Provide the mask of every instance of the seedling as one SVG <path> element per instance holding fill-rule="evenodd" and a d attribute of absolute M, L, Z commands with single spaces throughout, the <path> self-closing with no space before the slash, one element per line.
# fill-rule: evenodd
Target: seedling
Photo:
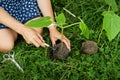
<path fill-rule="evenodd" d="M 106 35 L 107 35 L 109 41 L 112 41 L 117 35 L 120 31 L 120 24 L 119 26 L 120 22 L 120 17 L 117 15 L 112 11 L 105 11 L 105 13 L 104 11 L 102 15 L 104 16 L 103 20 L 103 24 L 100 35 L 99 34 L 98 43 L 99 43 L 102 32 L 104 29 L 106 31 Z"/>
<path fill-rule="evenodd" d="M 46 17 L 45 17 L 33 19 L 29 21 L 25 24 L 26 26 L 36 28 L 40 28 L 47 27 L 52 23 L 49 16 L 48 16 Z M 61 41 L 64 42 L 62 41 L 63 39 L 64 29 L 70 27 L 74 25 L 81 24 L 79 22 L 75 23 L 65 26 L 66 24 L 66 19 L 64 14 L 62 13 L 55 17 L 56 19 L 56 26 L 60 28 L 61 30 L 61 35 L 62 33 L 61 37 Z M 52 47 L 45 43 L 46 46 L 49 47 L 54 51 L 55 51 L 55 48 Z M 59 46 L 62 48 L 60 49 L 59 47 L 59 50 L 63 51 L 61 49 L 63 49 L 65 45 L 63 45 Z M 68 53 L 67 49 L 66 50 Z M 64 43 L 60 43 L 62 44 Z M 53 54 L 54 54 L 54 53 L 53 52 Z"/>
<path fill-rule="evenodd" d="M 96 42 L 87 40 L 87 41 L 82 43 L 82 49 L 81 49 L 83 53 L 92 54 L 97 53 L 98 49 L 97 43 Z M 88 28 L 88 27 L 80 17 L 78 17 L 69 11 L 65 8 L 63 8 L 64 10 L 74 17 L 80 20 L 79 25 L 80 31 L 81 29 L 81 34 L 87 39 L 89 39 L 90 31 Z"/>
<path fill-rule="evenodd" d="M 117 36 L 120 31 L 120 24 L 119 26 L 120 22 L 120 17 L 116 14 L 115 13 L 117 10 L 118 12 L 118 7 L 115 0 L 105 0 L 106 4 L 110 5 L 109 6 L 108 11 L 105 11 L 101 14 L 104 16 L 103 21 L 103 25 L 100 33 L 98 38 L 98 42 L 97 43 L 101 42 L 100 41 L 100 38 L 103 31 L 104 29 L 106 31 L 106 35 L 107 35 L 109 41 L 111 41 Z"/>
<path fill-rule="evenodd" d="M 79 19 L 80 21 L 81 22 L 74 23 L 70 25 L 66 26 L 66 28 L 67 28 L 74 25 L 79 24 L 79 27 L 81 31 L 81 35 L 82 35 L 87 39 L 89 39 L 90 31 L 88 28 L 88 27 L 80 17 L 78 17 L 74 14 L 65 8 L 63 8 L 64 10 L 75 18 Z"/>

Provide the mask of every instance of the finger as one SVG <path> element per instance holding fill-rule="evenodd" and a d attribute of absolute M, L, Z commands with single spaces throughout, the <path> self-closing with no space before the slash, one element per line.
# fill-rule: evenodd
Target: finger
<path fill-rule="evenodd" d="M 56 44 L 56 40 L 55 39 L 51 39 L 52 44 L 53 48 Z"/>
<path fill-rule="evenodd" d="M 42 42 L 45 42 L 43 38 L 40 34 L 37 34 L 39 38 Z"/>
<path fill-rule="evenodd" d="M 62 41 L 64 42 L 66 46 L 69 50 L 70 51 L 71 51 L 70 44 L 70 42 L 65 36 Z"/>
<path fill-rule="evenodd" d="M 25 37 L 25 41 L 29 44 L 32 44 L 30 40 L 26 38 Z M 32 39 L 31 38 L 31 40 L 32 40 Z"/>
<path fill-rule="evenodd" d="M 70 45 L 71 47 L 70 43 L 70 40 L 66 38 L 69 48 L 71 49 Z"/>
<path fill-rule="evenodd" d="M 26 43 L 31 44 L 30 40 L 29 40 L 25 37 L 23 35 L 24 40 L 25 38 Z"/>
<path fill-rule="evenodd" d="M 37 35 L 35 39 L 36 41 L 40 46 L 45 47 L 45 45 L 43 41 L 41 41 L 41 40 Z"/>
<path fill-rule="evenodd" d="M 31 42 L 29 41 L 25 41 L 29 44 L 31 44 Z"/>
<path fill-rule="evenodd" d="M 29 40 L 29 42 L 36 46 L 37 47 L 41 46 L 40 45 L 36 40 L 36 37 L 31 37 Z"/>
<path fill-rule="evenodd" d="M 40 45 L 34 38 L 31 42 L 37 47 L 41 46 Z"/>

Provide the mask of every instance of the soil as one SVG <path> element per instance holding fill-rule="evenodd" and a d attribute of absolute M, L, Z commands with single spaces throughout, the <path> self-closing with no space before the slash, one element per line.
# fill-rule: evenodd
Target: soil
<path fill-rule="evenodd" d="M 69 50 L 63 42 L 61 42 L 57 44 L 56 43 L 55 50 L 51 50 L 50 52 L 51 56 L 52 59 L 56 59 L 63 60 L 67 58 L 69 56 L 70 52 Z"/>
<path fill-rule="evenodd" d="M 83 42 L 82 45 L 82 52 L 89 54 L 94 54 L 98 52 L 98 46 L 96 42 L 92 41 L 85 41 L 87 42 Z"/>

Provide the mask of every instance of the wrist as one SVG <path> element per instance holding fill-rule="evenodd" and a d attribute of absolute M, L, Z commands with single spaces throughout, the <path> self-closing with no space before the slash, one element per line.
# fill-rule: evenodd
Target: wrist
<path fill-rule="evenodd" d="M 52 31 L 56 29 L 56 23 L 54 22 L 48 26 L 49 31 Z"/>
<path fill-rule="evenodd" d="M 54 21 L 53 23 L 52 23 L 47 27 L 49 28 L 57 25 L 56 24 Z"/>
<path fill-rule="evenodd" d="M 18 26 L 16 30 L 17 33 L 21 35 L 22 35 L 22 34 L 26 29 L 27 28 L 23 25 L 19 26 L 21 27 Z"/>

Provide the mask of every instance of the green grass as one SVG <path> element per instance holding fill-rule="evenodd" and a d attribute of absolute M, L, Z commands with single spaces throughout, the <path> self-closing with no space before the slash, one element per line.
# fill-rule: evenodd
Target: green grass
<path fill-rule="evenodd" d="M 20 38 L 21 39 L 16 42 L 15 48 L 13 49 L 16 53 L 15 54 L 15 58 L 16 60 L 21 66 L 24 70 L 24 73 L 21 73 L 12 62 L 8 61 L 3 64 L 0 64 L 0 80 L 119 80 L 120 78 L 120 40 L 119 38 L 120 34 L 111 42 L 109 42 L 106 36 L 105 32 L 103 32 L 101 37 L 100 39 L 100 43 L 98 44 L 99 48 L 99 52 L 93 55 L 82 54 L 80 50 L 81 50 L 81 45 L 86 39 L 81 35 L 80 34 L 81 31 L 79 30 L 78 26 L 73 26 L 64 30 L 64 34 L 71 40 L 71 48 L 72 48 L 70 56 L 64 61 L 56 60 L 51 60 L 49 57 L 48 50 L 50 49 L 39 47 L 41 48 L 37 48 L 31 45 L 26 44 L 24 40 Z M 97 0 L 52 0 L 54 11 L 57 15 L 62 12 L 65 13 L 66 19 L 67 17 L 68 24 L 73 23 L 79 21 L 79 20 L 73 17 L 63 10 L 63 6 L 64 7 L 73 13 L 77 16 L 81 17 L 88 26 L 88 28 L 94 31 L 90 34 L 90 40 L 93 40 L 97 42 L 99 33 L 100 33 L 101 28 L 102 24 L 102 20 L 103 16 L 101 14 L 102 12 L 107 10 L 108 6 L 104 3 L 100 2 Z M 48 39 L 49 34 L 47 29 L 44 30 L 43 36 L 46 42 L 50 44 L 51 44 L 49 37 Z M 0 62 L 4 59 L 1 57 L 5 54 L 0 54 Z M 120 0 L 117 0 L 119 5 Z"/>

